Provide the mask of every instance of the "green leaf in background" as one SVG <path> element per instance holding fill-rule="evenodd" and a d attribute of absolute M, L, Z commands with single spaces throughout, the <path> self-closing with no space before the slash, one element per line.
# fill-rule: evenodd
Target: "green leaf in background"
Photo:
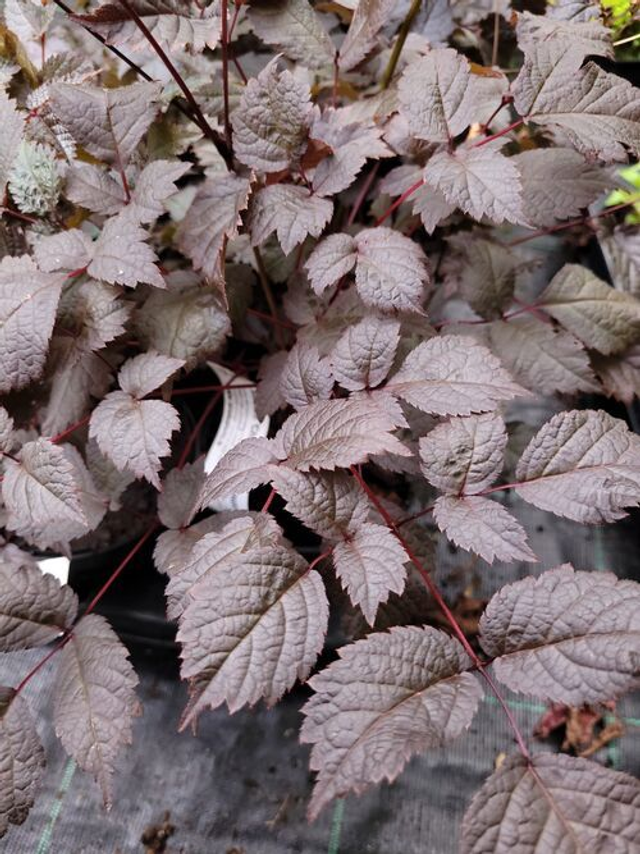
<path fill-rule="evenodd" d="M 625 220 L 626 224 L 640 224 L 640 162 L 630 166 L 619 169 L 618 174 L 624 183 L 628 185 L 628 188 L 622 187 L 611 192 L 607 198 L 605 204 L 606 207 L 634 202 L 633 206 L 626 215 Z"/>

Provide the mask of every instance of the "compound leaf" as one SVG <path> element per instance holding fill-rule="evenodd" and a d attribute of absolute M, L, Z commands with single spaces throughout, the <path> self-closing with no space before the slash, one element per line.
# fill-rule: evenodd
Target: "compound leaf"
<path fill-rule="evenodd" d="M 495 412 L 483 415 L 454 418 L 437 426 L 419 441 L 419 447 L 422 473 L 433 486 L 448 494 L 459 496 L 476 494 L 493 483 L 502 469 L 507 441 L 507 434 L 504 422 Z"/>
<path fill-rule="evenodd" d="M 308 121 L 310 109 L 310 91 L 287 70 L 280 72 L 277 66 L 278 60 L 277 56 L 256 77 L 250 79 L 244 91 L 239 105 L 232 115 L 232 123 L 234 134 L 234 150 L 240 161 L 249 167 L 265 172 L 276 172 L 286 169 L 304 153 L 308 131 Z"/>
<path fill-rule="evenodd" d="M 63 283 L 63 276 L 41 272 L 31 258 L 25 255 L 18 257 L 5 256 L 0 262 L 0 394 L 23 387 L 39 377 L 43 369 Z"/>
<path fill-rule="evenodd" d="M 182 360 L 169 357 L 153 352 L 147 352 L 129 359 L 121 368 L 118 375 L 118 381 L 122 390 L 139 400 L 155 390 L 184 365 Z"/>
<path fill-rule="evenodd" d="M 582 265 L 566 264 L 556 275 L 540 297 L 537 303 L 588 346 L 606 355 L 623 350 L 640 339 L 640 301 L 634 297 L 610 287 Z"/>
<path fill-rule="evenodd" d="M 105 804 L 109 806 L 111 802 L 111 781 L 117 757 L 122 746 L 131 743 L 132 718 L 138 713 L 139 707 L 135 694 L 138 679 L 128 659 L 127 650 L 104 618 L 95 614 L 90 614 L 81 620 L 60 654 L 54 698 L 54 721 L 56 732 L 66 750 L 82 768 L 92 774 L 100 786 Z"/>
<path fill-rule="evenodd" d="M 299 679 L 305 681 L 321 650 L 327 629 L 328 605 L 322 581 L 318 573 L 309 571 L 306 561 L 285 545 L 274 545 L 249 549 L 221 572 L 212 572 L 193 594 L 193 598 L 182 615 L 178 637 L 182 645 L 182 677 L 191 680 L 190 700 L 181 722 L 182 729 L 192 723 L 205 707 L 215 708 L 226 702 L 230 712 L 263 699 L 271 706 Z"/>
<path fill-rule="evenodd" d="M 272 441 L 262 437 L 251 437 L 241 441 L 224 454 L 213 470 L 209 473 L 203 485 L 200 495 L 199 505 L 202 509 L 214 502 L 231 495 L 246 492 L 269 481 L 271 475 L 269 464 L 277 462 Z"/>
<path fill-rule="evenodd" d="M 387 452 L 407 457 L 411 453 L 391 432 L 397 425 L 397 417 L 368 397 L 342 400 L 332 400 L 315 403 L 289 417 L 274 439 L 274 451 L 278 458 L 286 461 L 288 466 L 298 470 L 321 469 L 333 470 L 338 467 L 346 467 L 366 461 L 369 455 Z"/>
<path fill-rule="evenodd" d="M 521 456 L 516 471 L 516 478 L 520 483 L 515 490 L 523 499 L 542 509 L 579 522 L 595 524 L 614 521 L 627 515 L 622 508 L 637 506 L 640 501 L 640 439 L 630 432 L 626 424 L 602 411 L 588 410 L 574 410 L 560 413 L 548 421 L 533 438 Z"/>
<path fill-rule="evenodd" d="M 280 390 L 285 401 L 298 410 L 317 400 L 328 400 L 331 396 L 334 380 L 328 360 L 321 358 L 317 348 L 302 341 L 295 344 L 289 353 L 280 378 Z"/>
<path fill-rule="evenodd" d="M 19 461 L 5 459 L 5 473 L 2 482 L 2 496 L 9 514 L 8 525 L 12 530 L 22 525 L 54 526 L 62 521 L 84 524 L 86 520 L 81 499 L 81 491 L 72 462 L 68 458 L 63 447 L 54 444 L 47 439 L 40 438 L 22 445 Z"/>
<path fill-rule="evenodd" d="M 79 229 L 74 228 L 49 235 L 41 236 L 35 244 L 34 253 L 38 267 L 45 272 L 62 271 L 74 271 L 83 269 L 89 265 L 93 255 L 93 243 L 89 235 Z"/>
<path fill-rule="evenodd" d="M 640 397 L 640 345 L 635 345 L 626 351 L 616 356 L 605 357 L 598 354 L 592 354 L 593 367 L 601 381 L 607 395 L 630 405 L 636 396 Z"/>
<path fill-rule="evenodd" d="M 460 293 L 476 313 L 487 320 L 500 317 L 504 308 L 512 300 L 519 261 L 518 257 L 504 247 L 483 239 L 470 240 L 466 239 L 461 244 L 464 255 L 464 261 L 460 276 Z"/>
<path fill-rule="evenodd" d="M 83 163 L 74 163 L 67 172 L 65 193 L 70 200 L 93 212 L 109 216 L 117 213 L 125 206 L 125 199 L 122 181 L 113 174 L 96 165 Z"/>
<path fill-rule="evenodd" d="M 136 327 L 149 347 L 164 355 L 183 360 L 188 371 L 206 358 L 215 354 L 223 345 L 231 329 L 229 315 L 225 310 L 221 296 L 212 288 L 198 284 L 176 289 L 172 288 L 172 277 L 167 277 L 168 290 L 154 290 L 146 300 L 143 307 L 136 315 Z"/>
<path fill-rule="evenodd" d="M 175 182 L 189 170 L 190 164 L 178 161 L 174 162 L 167 160 L 155 160 L 145 166 L 138 177 L 131 196 L 131 204 L 135 209 L 135 214 L 141 223 L 151 223 L 166 211 L 164 202 L 176 192 Z"/>
<path fill-rule="evenodd" d="M 361 63 L 376 46 L 378 41 L 378 34 L 388 21 L 396 5 L 392 0 L 359 0 L 346 36 L 340 48 L 338 58 L 340 70 L 348 71 Z"/>
<path fill-rule="evenodd" d="M 354 238 L 346 234 L 335 234 L 327 237 L 319 243 L 309 257 L 305 265 L 312 287 L 316 294 L 320 294 L 329 287 L 337 282 L 355 266 L 357 259 L 357 246 Z"/>
<path fill-rule="evenodd" d="M 526 55 L 523 66 L 514 84 L 514 104 L 519 114 L 538 124 L 550 127 L 560 139 L 584 154 L 598 157 L 606 161 L 625 160 L 627 147 L 637 156 L 640 152 L 640 96 L 631 83 L 605 71 L 590 61 L 582 68 L 583 54 L 579 48 L 569 48 L 556 41 L 543 41 L 536 43 Z"/>
<path fill-rule="evenodd" d="M 249 225 L 252 245 L 262 245 L 275 230 L 283 252 L 287 255 L 309 235 L 318 237 L 331 218 L 333 211 L 333 202 L 313 194 L 307 188 L 291 184 L 274 184 L 261 189 L 253 199 L 250 211 Z"/>
<path fill-rule="evenodd" d="M 393 153 L 382 139 L 383 130 L 372 123 L 365 121 L 355 122 L 342 110 L 326 109 L 314 122 L 310 132 L 313 140 L 325 143 L 329 150 L 316 167 L 313 176 L 312 185 L 315 192 L 322 196 L 329 196 L 344 190 L 352 184 L 368 159 L 390 157 Z"/>
<path fill-rule="evenodd" d="M 505 508 L 495 502 L 481 496 L 470 496 L 462 498 L 451 496 L 441 496 L 435 503 L 433 512 L 435 520 L 440 530 L 459 547 L 477 554 L 491 564 L 494 560 L 505 561 L 523 561 L 536 562 L 537 558 L 528 545 L 524 529 Z"/>
<path fill-rule="evenodd" d="M 287 503 L 287 510 L 320 536 L 333 540 L 341 540 L 348 534 L 357 531 L 369 516 L 369 506 L 364 494 L 351 476 L 341 472 L 299 472 L 283 466 L 272 469 L 272 483 L 277 492 Z"/>
<path fill-rule="evenodd" d="M 224 279 L 221 255 L 226 239 L 237 236 L 241 220 L 240 214 L 247 206 L 250 189 L 249 179 L 232 174 L 226 174 L 208 179 L 201 185 L 178 230 L 178 240 L 181 251 L 192 260 L 196 269 L 201 270 L 207 278 L 216 281 Z"/>
<path fill-rule="evenodd" d="M 433 628 L 402 627 L 375 634 L 339 649 L 340 659 L 310 679 L 310 684 L 315 693 L 302 709 L 305 718 L 301 731 L 301 741 L 312 744 L 311 767 L 319 773 L 309 809 L 310 818 L 314 818 L 332 799 L 353 791 L 361 793 L 372 784 L 395 779 L 411 756 L 447 743 L 466 730 L 474 717 L 482 692 L 479 682 L 472 674 L 463 672 L 470 664 L 467 654 L 456 640 Z"/>
<path fill-rule="evenodd" d="M 391 531 L 383 525 L 367 522 L 358 525 L 352 534 L 334 546 L 333 557 L 336 572 L 354 605 L 360 607 L 368 623 L 374 625 L 379 605 L 387 601 L 391 593 L 401 594 L 404 589 L 406 574 L 405 564 L 408 559 L 404 549 Z"/>
<path fill-rule="evenodd" d="M 468 60 L 452 48 L 437 48 L 410 63 L 404 71 L 398 87 L 401 114 L 405 117 L 412 132 L 417 138 L 433 142 L 448 142 L 464 131 L 471 123 L 477 110 L 477 104 Z"/>
<path fill-rule="evenodd" d="M 307 0 L 260 0 L 251 4 L 248 11 L 249 20 L 254 30 L 263 42 L 270 45 L 278 45 L 288 57 L 310 68 L 320 68 L 332 63 L 335 55 L 335 48 L 318 15 Z"/>
<path fill-rule="evenodd" d="M 588 162 L 583 155 L 571 148 L 551 148 L 525 151 L 514 156 L 513 161 L 520 174 L 523 196 L 526 200 L 527 218 L 531 225 L 539 228 L 552 226 L 561 220 L 580 216 L 584 208 L 588 207 L 604 192 L 612 186 L 612 175 L 600 165 Z"/>
<path fill-rule="evenodd" d="M 199 522 L 191 525 L 187 528 L 171 529 L 163 532 L 157 539 L 153 555 L 155 565 L 158 571 L 171 578 L 185 568 L 189 561 L 195 544 L 207 533 L 219 529 L 221 513 L 204 518 Z"/>
<path fill-rule="evenodd" d="M 130 5 L 142 20 L 147 28 L 164 49 L 173 52 L 179 52 L 189 48 L 195 52 L 201 52 L 206 47 L 215 48 L 220 37 L 221 23 L 218 3 L 205 7 L 188 0 L 129 0 Z M 148 50 L 149 43 L 128 10 L 118 2 L 106 1 L 90 14 L 73 16 L 76 20 L 101 34 L 109 44 L 128 47 L 132 51 Z"/>
<path fill-rule="evenodd" d="M 382 226 L 361 231 L 355 239 L 357 253 L 356 284 L 359 295 L 366 304 L 385 311 L 392 310 L 422 312 L 427 286 L 430 282 L 430 271 L 427 259 L 421 247 L 411 239 L 390 228 Z"/>
<path fill-rule="evenodd" d="M 517 165 L 499 151 L 502 141 L 474 147 L 459 146 L 454 152 L 442 151 L 435 154 L 428 161 L 424 171 L 425 184 L 438 190 L 450 204 L 454 204 L 476 220 L 480 221 L 486 217 L 496 223 L 509 222 L 519 224 L 528 224 L 523 208 L 522 185 Z"/>
<path fill-rule="evenodd" d="M 481 645 L 492 659 L 496 677 L 511 690 L 544 699 L 576 706 L 613 699 L 640 686 L 637 653 L 640 642 L 640 586 L 636 582 L 619 580 L 610 572 L 577 572 L 568 563 L 536 577 L 529 577 L 503 587 L 489 602 L 480 623 Z"/>
<path fill-rule="evenodd" d="M 187 463 L 181 468 L 172 468 L 163 480 L 162 491 L 158 497 L 157 503 L 159 520 L 168 528 L 173 529 L 185 528 L 190 523 L 192 518 L 195 514 L 204 479 L 204 456 L 192 463 Z"/>
<path fill-rule="evenodd" d="M 0 687 L 0 837 L 6 833 L 10 824 L 21 825 L 27 817 L 31 807 L 45 767 L 45 754 L 27 704 L 11 687 Z"/>
<path fill-rule="evenodd" d="M 560 393 L 573 394 L 579 391 L 597 392 L 599 389 L 585 349 L 575 337 L 567 332 L 532 318 L 518 317 L 508 322 L 496 321 L 489 326 L 489 339 L 492 349 L 500 360 L 519 382 L 532 391 L 545 395 Z"/>
<path fill-rule="evenodd" d="M 42 573 L 37 566 L 26 564 L 16 567 L 0 558 L 0 651 L 7 652 L 44 645 L 54 640 L 66 629 L 70 628 L 77 613 L 78 601 L 74 592 L 67 586 L 61 586 L 58 580 L 50 574 Z"/>
<path fill-rule="evenodd" d="M 95 438 L 102 453 L 110 459 L 119 471 L 129 470 L 137 477 L 143 477 L 159 489 L 160 483 L 158 473 L 162 465 L 161 459 L 170 453 L 169 440 L 173 432 L 180 428 L 180 420 L 177 412 L 171 404 L 161 400 L 140 400 L 125 391 L 113 391 L 100 402 L 91 415 L 89 431 L 90 437 Z"/>
<path fill-rule="evenodd" d="M 98 239 L 93 246 L 93 257 L 88 267 L 88 273 L 98 279 L 115 284 L 122 284 L 133 288 L 140 282 L 163 288 L 167 287 L 157 265 L 158 259 L 152 248 L 145 242 L 148 236 L 147 232 L 138 224 L 138 218 L 135 206 L 129 206 L 120 213 L 107 220 Z"/>
<path fill-rule="evenodd" d="M 335 379 L 342 387 L 351 391 L 358 391 L 367 388 L 374 388 L 384 380 L 392 366 L 400 338 L 400 322 L 391 318 L 382 318 L 372 315 L 364 318 L 356 324 L 349 327 L 335 345 L 331 353 L 331 363 Z"/>
<path fill-rule="evenodd" d="M 518 14 L 516 30 L 519 46 L 525 54 L 535 50 L 536 44 L 554 42 L 564 49 L 579 52 L 585 57 L 590 55 L 613 56 L 612 32 L 598 20 L 578 21 L 533 14 L 525 11 Z"/>
<path fill-rule="evenodd" d="M 57 117 L 74 139 L 96 158 L 122 167 L 128 163 L 135 151 L 139 142 L 153 121 L 158 111 L 158 101 L 162 88 L 160 83 L 139 82 L 128 86 L 112 88 L 105 88 L 61 82 L 50 85 L 49 91 L 51 108 Z"/>
<path fill-rule="evenodd" d="M 180 617 L 189 603 L 197 596 L 197 591 L 210 576 L 241 560 L 244 553 L 254 548 L 266 548 L 281 542 L 281 530 L 273 518 L 267 514 L 255 513 L 245 513 L 229 520 L 228 514 L 217 514 L 218 524 L 212 529 L 199 536 L 193 544 L 189 555 L 183 566 L 173 573 L 166 590 L 167 598 L 167 614 L 170 619 L 176 619 Z"/>
<path fill-rule="evenodd" d="M 462 854 L 533 854 L 545 850 L 566 854 L 582 851 L 605 851 L 613 845 L 613 850 L 632 854 L 640 830 L 640 786 L 637 780 L 626 774 L 608 769 L 594 762 L 561 754 L 543 753 L 526 759 L 521 756 L 511 756 L 489 778 L 474 798 L 464 817 L 461 850 Z"/>
<path fill-rule="evenodd" d="M 425 412 L 440 415 L 465 415 L 495 410 L 501 402 L 530 394 L 516 384 L 489 350 L 468 337 L 449 335 L 432 338 L 423 342 L 410 352 L 399 371 L 387 382 L 385 389 Z"/>

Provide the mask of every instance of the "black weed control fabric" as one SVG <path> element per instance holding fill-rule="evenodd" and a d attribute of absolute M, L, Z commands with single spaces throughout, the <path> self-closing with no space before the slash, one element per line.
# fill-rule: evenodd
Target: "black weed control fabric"
<path fill-rule="evenodd" d="M 490 697 L 486 697 L 469 733 L 447 749 L 432 751 L 413 760 L 392 786 L 382 785 L 359 798 L 349 797 L 328 809 L 312 826 L 305 822 L 305 806 L 312 785 L 307 748 L 298 745 L 299 708 L 305 698 L 303 690 L 293 694 L 273 710 L 242 711 L 231 718 L 224 709 L 202 714 L 197 735 L 177 733 L 177 723 L 185 701 L 185 690 L 177 679 L 176 666 L 144 650 L 134 650 L 134 663 L 141 679 L 140 694 L 145 713 L 134 725 L 134 745 L 125 751 L 115 781 L 113 810 L 103 811 L 97 786 L 66 757 L 51 731 L 50 714 L 40 715 L 38 727 L 49 757 L 43 789 L 26 823 L 8 833 L 1 849 L 8 854 L 139 854 L 160 851 L 172 854 L 455 854 L 457 829 L 468 801 L 494 767 L 498 754 L 512 750 L 510 731 Z M 514 512 L 527 528 L 531 546 L 540 557 L 538 572 L 570 560 L 578 569 L 614 569 L 620 577 L 640 578 L 638 514 L 617 525 L 599 529 L 563 522 L 512 499 Z M 488 596 L 502 584 L 532 572 L 532 567 L 475 565 L 468 554 L 451 554 L 444 548 L 440 582 L 446 589 L 475 568 L 479 595 Z M 640 776 L 640 697 L 626 698 L 620 709 L 627 722 L 626 734 L 594 757 L 615 768 Z M 35 713 L 51 704 L 52 670 L 46 670 L 31 681 L 25 694 Z M 1 661 L 1 684 L 15 684 L 42 652 L 12 655 Z M 512 707 L 523 730 L 530 734 L 545 707 L 513 696 Z"/>

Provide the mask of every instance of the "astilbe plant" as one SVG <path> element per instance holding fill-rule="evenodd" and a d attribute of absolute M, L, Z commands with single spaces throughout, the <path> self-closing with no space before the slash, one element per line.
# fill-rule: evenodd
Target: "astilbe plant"
<path fill-rule="evenodd" d="M 587 760 L 531 751 L 503 696 L 504 688 L 559 704 L 603 703 L 639 686 L 640 586 L 566 565 L 506 585 L 491 599 L 480 621 L 479 645 L 471 644 L 434 579 L 434 532 L 486 560 L 536 562 L 522 525 L 494 496 L 509 489 L 534 507 L 583 524 L 614 523 L 640 502 L 640 439 L 620 420 L 602 410 L 576 408 L 577 394 L 599 392 L 629 403 L 640 386 L 640 268 L 637 237 L 624 223 L 625 205 L 605 207 L 606 192 L 621 186 L 617 168 L 640 150 L 640 97 L 630 84 L 597 65 L 614 50 L 598 8 L 575 0 L 558 0 L 542 14 L 509 11 L 506 4 L 364 0 L 354 3 L 109 0 L 73 10 L 62 3 L 5 0 L 0 97 L 0 179 L 4 193 L 0 269 L 0 431 L 4 540 L 0 562 L 0 647 L 5 653 L 51 644 L 41 663 L 0 694 L 0 831 L 25 820 L 43 770 L 44 753 L 21 691 L 46 661 L 56 667 L 53 723 L 65 750 L 98 781 L 109 804 L 118 750 L 131 739 L 137 679 L 124 647 L 95 605 L 145 542 L 156 535 L 156 568 L 167 575 L 168 616 L 178 621 L 183 673 L 191 694 L 180 725 L 188 728 L 206 708 L 272 703 L 312 673 L 325 641 L 329 609 L 324 577 L 332 569 L 369 628 L 312 678 L 301 733 L 318 776 L 308 812 L 313 819 L 331 799 L 395 778 L 412 755 L 450 742 L 469 727 L 484 691 L 494 695 L 513 730 L 514 750 L 467 808 L 460 842 L 462 852 L 638 851 L 640 788 L 636 780 Z M 177 454 L 169 455 L 180 426 L 174 381 L 215 355 L 256 391 L 260 416 L 273 415 L 272 436 L 243 440 L 205 477 L 202 459 L 189 461 L 195 438 L 230 383 L 210 388 L 211 402 Z M 33 550 L 68 552 L 80 538 L 104 526 L 134 478 L 157 489 L 157 516 L 82 613 L 72 589 L 39 572 Z M 531 437 L 515 464 L 505 421 L 519 418 L 512 400 L 557 395 L 556 414 Z M 269 510 L 275 497 L 324 543 L 311 565 L 296 551 Z M 269 484 L 263 510 L 199 515 L 213 502 Z M 578 262 L 589 238 L 600 240 L 615 288 Z M 562 256 L 532 252 L 530 240 L 558 232 Z M 242 358 L 247 346 L 261 364 Z"/>

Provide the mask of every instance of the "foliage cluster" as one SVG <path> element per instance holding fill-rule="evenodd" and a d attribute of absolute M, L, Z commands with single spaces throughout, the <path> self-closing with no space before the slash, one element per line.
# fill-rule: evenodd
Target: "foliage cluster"
<path fill-rule="evenodd" d="M 606 703 L 639 686 L 640 586 L 566 565 L 528 576 L 499 590 L 483 612 L 477 642 L 468 638 L 438 584 L 434 542 L 440 536 L 487 562 L 538 562 L 507 495 L 579 524 L 612 523 L 640 503 L 640 438 L 608 410 L 581 408 L 581 394 L 605 395 L 628 405 L 640 389 L 640 239 L 625 216 L 638 200 L 634 172 L 623 168 L 640 152 L 640 97 L 631 84 L 598 64 L 613 57 L 612 36 L 599 7 L 577 0 L 511 7 L 506 0 L 360 0 L 356 3 L 297 0 L 105 0 L 71 9 L 57 0 L 4 0 L 0 45 L 0 180 L 4 196 L 0 229 L 0 432 L 3 542 L 0 554 L 0 650 L 8 653 L 50 644 L 38 666 L 0 693 L 0 832 L 27 818 L 45 757 L 22 690 L 45 662 L 57 667 L 52 721 L 65 749 L 97 779 L 109 804 L 118 752 L 132 737 L 137 678 L 117 634 L 94 608 L 144 543 L 154 537 L 156 569 L 167 576 L 168 616 L 176 622 L 190 698 L 180 725 L 187 728 L 207 708 L 275 703 L 301 679 L 312 686 L 301 731 L 318 778 L 308 812 L 313 819 L 330 800 L 397 776 L 412 755 L 448 743 L 468 729 L 484 691 L 493 694 L 513 729 L 515 751 L 489 778 L 467 809 L 460 838 L 462 852 L 638 851 L 640 787 L 634 779 L 587 760 L 532 751 L 505 702 L 504 688 L 560 704 Z M 74 591 L 38 571 L 33 550 L 68 552 L 125 508 L 134 481 L 147 483 L 158 512 L 100 592 L 81 609 Z M 197 434 L 233 386 L 255 386 L 260 417 L 272 417 L 270 437 L 243 439 L 208 475 L 191 453 Z M 232 369 L 233 380 L 212 387 L 204 415 L 185 436 L 176 404 L 182 378 L 213 357 Z M 329 612 L 325 580 L 334 573 L 361 619 L 337 660 L 312 675 L 325 641 Z M 271 511 L 275 498 L 324 545 L 311 564 L 296 549 Z M 261 511 L 209 511 L 215 503 L 266 485 L 272 489 Z M 585 264 L 587 244 L 601 247 L 613 287 Z M 530 404 L 536 396 L 551 400 L 552 417 L 541 424 Z"/>

